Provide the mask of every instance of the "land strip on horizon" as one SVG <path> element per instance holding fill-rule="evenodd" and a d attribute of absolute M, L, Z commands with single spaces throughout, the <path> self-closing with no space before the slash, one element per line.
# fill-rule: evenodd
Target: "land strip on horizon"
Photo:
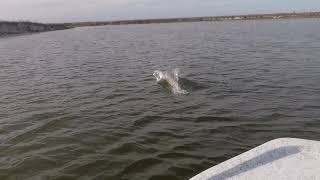
<path fill-rule="evenodd" d="M 226 16 L 219 16 L 197 17 L 174 18 L 156 19 L 149 19 L 131 20 L 109 21 L 98 21 L 82 22 L 60 23 L 50 24 L 27 22 L 20 22 L 0 21 L 0 35 L 7 35 L 28 33 L 32 33 L 50 31 L 69 29 L 71 28 L 89 26 L 94 26 L 117 25 L 142 24 L 165 23 L 192 22 L 213 21 L 231 21 L 238 20 L 236 21 L 247 20 L 253 20 L 276 19 L 290 19 L 313 18 L 320 18 L 320 12 L 302 12 L 298 13 L 292 12 L 294 13 L 284 13 L 262 14 L 236 15 Z"/>
<path fill-rule="evenodd" d="M 294 13 L 284 13 L 262 14 L 256 14 L 242 15 L 220 16 L 197 17 L 174 18 L 154 19 L 127 20 L 111 21 L 100 21 L 92 22 L 94 21 L 86 22 L 85 22 L 64 23 L 64 25 L 71 27 L 93 26 L 112 25 L 118 25 L 141 24 L 164 23 L 188 22 L 214 21 L 219 21 L 242 20 L 251 20 L 274 19 L 289 19 L 312 18 L 320 18 L 320 12 L 304 12 L 298 13 L 292 12 Z"/>

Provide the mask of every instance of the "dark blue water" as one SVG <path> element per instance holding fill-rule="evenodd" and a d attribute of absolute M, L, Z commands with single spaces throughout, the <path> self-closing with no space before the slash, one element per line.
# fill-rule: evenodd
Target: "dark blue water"
<path fill-rule="evenodd" d="M 165 180 L 187 179 L 214 165 L 272 139 L 280 137 L 293 137 L 320 140 L 320 22 L 316 18 L 307 20 L 280 20 L 191 23 L 88 27 L 46 33 L 4 38 L 0 38 L 0 179 L 102 179 Z M 189 95 L 173 95 L 158 84 L 152 75 L 154 70 L 168 70 L 180 67 L 182 81 Z"/>

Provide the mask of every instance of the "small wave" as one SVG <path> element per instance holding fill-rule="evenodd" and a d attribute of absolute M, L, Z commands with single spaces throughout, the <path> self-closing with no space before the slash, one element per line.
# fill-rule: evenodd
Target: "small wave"
<path fill-rule="evenodd" d="M 174 69 L 169 71 L 162 71 L 158 70 L 154 71 L 153 76 L 155 76 L 157 81 L 160 85 L 174 94 L 186 94 L 190 93 L 186 90 L 184 88 L 183 90 L 179 82 L 179 69 L 177 68 Z"/>

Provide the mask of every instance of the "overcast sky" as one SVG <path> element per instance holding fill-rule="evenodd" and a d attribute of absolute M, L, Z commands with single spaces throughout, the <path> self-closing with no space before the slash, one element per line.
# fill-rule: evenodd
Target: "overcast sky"
<path fill-rule="evenodd" d="M 5 20 L 28 20 L 42 22 L 63 22 L 86 21 L 116 20 L 133 19 L 158 18 L 180 17 L 201 16 L 231 15 L 238 14 L 264 13 L 283 12 L 320 11 L 320 0 L 0 0 L 0 19 Z"/>

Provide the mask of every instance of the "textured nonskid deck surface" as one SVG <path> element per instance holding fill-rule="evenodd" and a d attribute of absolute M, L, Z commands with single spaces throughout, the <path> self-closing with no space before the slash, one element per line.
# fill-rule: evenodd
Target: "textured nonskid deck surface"
<path fill-rule="evenodd" d="M 222 180 L 226 179 L 247 180 L 299 180 L 316 180 L 320 179 L 320 142 L 318 141 L 307 140 L 291 138 L 281 138 L 270 141 L 242 154 L 215 166 L 195 176 L 190 180 Z"/>

